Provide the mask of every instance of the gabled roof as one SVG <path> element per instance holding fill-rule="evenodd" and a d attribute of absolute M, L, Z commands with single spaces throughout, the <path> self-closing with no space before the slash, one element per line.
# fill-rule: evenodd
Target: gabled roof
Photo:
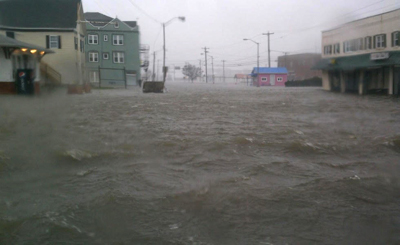
<path fill-rule="evenodd" d="M 20 48 L 37 49 L 40 53 L 40 51 L 44 51 L 47 53 L 54 53 L 54 51 L 47 49 L 43 47 L 38 46 L 31 44 L 19 41 L 12 38 L 10 38 L 0 34 L 0 47 L 3 48 L 3 47 L 10 48 Z"/>
<path fill-rule="evenodd" d="M 108 23 L 114 19 L 110 17 L 105 15 L 98 12 L 86 12 L 88 13 L 84 13 L 85 19 L 91 23 L 92 25 L 97 26 L 103 26 L 107 24 Z"/>
<path fill-rule="evenodd" d="M 286 68 L 284 67 L 268 68 L 270 67 L 259 67 L 259 73 L 262 74 L 287 74 L 288 72 Z M 252 74 L 257 74 L 257 70 L 258 71 L 257 67 L 254 67 L 252 71 Z"/>
<path fill-rule="evenodd" d="M 82 0 L 0 0 L 0 28 L 5 29 L 50 29 L 70 29 L 72 30 L 76 28 L 78 18 L 77 14 L 78 10 L 78 5 Z"/>

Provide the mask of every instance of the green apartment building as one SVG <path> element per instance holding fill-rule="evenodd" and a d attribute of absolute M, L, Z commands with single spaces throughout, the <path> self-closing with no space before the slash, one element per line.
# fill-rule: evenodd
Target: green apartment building
<path fill-rule="evenodd" d="M 122 21 L 117 18 L 112 18 L 97 12 L 85 13 L 86 25 L 87 32 L 85 40 L 86 68 L 89 76 L 89 80 L 94 87 L 123 87 L 140 85 L 140 68 L 141 70 L 140 57 L 139 30 L 136 21 Z"/>

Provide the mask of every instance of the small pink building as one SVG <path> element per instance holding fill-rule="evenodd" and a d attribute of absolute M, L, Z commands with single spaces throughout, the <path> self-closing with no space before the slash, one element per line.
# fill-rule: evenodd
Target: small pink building
<path fill-rule="evenodd" d="M 252 71 L 251 75 L 253 79 L 253 86 L 273 86 L 284 87 L 286 82 L 287 82 L 287 77 L 288 73 L 286 68 L 284 67 L 269 68 L 267 67 L 258 67 L 260 68 L 255 67 Z"/>

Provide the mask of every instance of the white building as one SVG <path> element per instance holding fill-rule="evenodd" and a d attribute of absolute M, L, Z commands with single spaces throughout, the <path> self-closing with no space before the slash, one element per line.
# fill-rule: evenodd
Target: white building
<path fill-rule="evenodd" d="M 391 94 L 400 94 L 400 17 L 400 9 L 347 23 L 334 29 L 322 32 L 322 60 L 313 68 L 322 70 L 323 88 L 327 90 L 346 92 L 357 92 L 360 94 L 373 93 L 377 92 Z"/>

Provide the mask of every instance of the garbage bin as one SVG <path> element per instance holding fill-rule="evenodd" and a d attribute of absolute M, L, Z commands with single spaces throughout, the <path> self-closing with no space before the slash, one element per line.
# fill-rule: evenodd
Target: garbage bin
<path fill-rule="evenodd" d="M 18 69 L 16 72 L 16 89 L 18 94 L 34 95 L 34 77 L 33 70 L 31 69 Z"/>

